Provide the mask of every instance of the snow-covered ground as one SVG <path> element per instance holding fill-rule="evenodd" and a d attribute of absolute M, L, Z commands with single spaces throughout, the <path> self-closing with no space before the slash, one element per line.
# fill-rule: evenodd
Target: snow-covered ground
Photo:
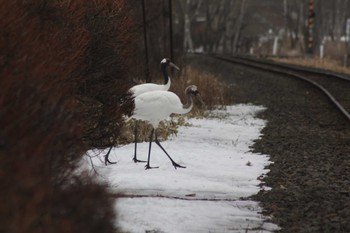
<path fill-rule="evenodd" d="M 265 221 L 267 220 L 259 213 L 261 209 L 257 203 L 245 198 L 259 192 L 259 182 L 256 178 L 268 172 L 264 167 L 269 163 L 267 155 L 251 153 L 249 146 L 253 145 L 253 140 L 259 138 L 261 129 L 266 125 L 264 121 L 255 117 L 256 113 L 263 110 L 262 106 L 246 105 L 229 106 L 226 110 L 216 110 L 211 112 L 209 118 L 203 119 L 189 119 L 190 126 L 180 127 L 178 135 L 162 142 L 163 146 L 176 162 L 186 167 L 175 170 L 170 161 L 160 148 L 154 142 L 152 146 L 151 166 L 159 166 L 158 169 L 144 170 L 144 163 L 135 164 L 132 160 L 134 146 L 131 144 L 111 150 L 110 160 L 119 162 L 115 165 L 104 166 L 100 159 L 94 158 L 94 164 L 102 178 L 107 180 L 116 191 L 128 196 L 117 200 L 116 207 L 118 214 L 118 220 L 117 224 L 123 231 L 135 233 L 148 231 L 173 233 L 194 232 L 270 232 L 278 227 Z M 138 158 L 146 161 L 148 152 L 148 142 L 138 144 Z"/>

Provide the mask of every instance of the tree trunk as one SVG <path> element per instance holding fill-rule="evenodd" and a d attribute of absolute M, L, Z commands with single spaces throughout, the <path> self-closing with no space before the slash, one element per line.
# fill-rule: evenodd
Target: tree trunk
<path fill-rule="evenodd" d="M 190 0 L 186 0 L 186 2 L 184 10 L 184 45 L 184 50 L 187 52 L 194 52 L 193 43 L 191 35 L 191 21 L 189 15 L 189 7 L 191 2 Z"/>
<path fill-rule="evenodd" d="M 240 34 L 241 29 L 244 15 L 245 11 L 245 1 L 247 0 L 241 0 L 241 4 L 239 16 L 236 22 L 234 30 L 234 35 L 232 47 L 233 53 L 234 55 L 237 51 L 237 47 L 238 41 Z"/>

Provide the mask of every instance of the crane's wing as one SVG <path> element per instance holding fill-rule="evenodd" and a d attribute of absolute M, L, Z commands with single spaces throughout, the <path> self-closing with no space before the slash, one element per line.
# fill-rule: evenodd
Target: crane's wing
<path fill-rule="evenodd" d="M 178 108 L 182 108 L 182 104 L 178 96 L 171 92 L 163 91 L 155 91 L 151 92 L 148 92 L 140 95 L 135 98 L 135 103 L 134 118 L 144 120 L 153 121 L 162 120 L 166 118 Z"/>
<path fill-rule="evenodd" d="M 138 96 L 144 93 L 153 91 L 162 90 L 167 87 L 163 86 L 165 85 L 161 85 L 152 83 L 146 83 L 142 84 L 136 85 L 131 88 L 130 87 L 130 91 L 133 95 L 134 96 Z"/>

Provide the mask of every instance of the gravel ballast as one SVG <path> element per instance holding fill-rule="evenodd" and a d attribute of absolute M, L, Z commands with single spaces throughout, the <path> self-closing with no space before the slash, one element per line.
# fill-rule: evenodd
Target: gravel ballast
<path fill-rule="evenodd" d="M 287 77 L 220 61 L 210 57 L 191 55 L 186 58 L 185 63 L 197 66 L 220 77 L 232 88 L 231 96 L 235 103 L 251 103 L 267 107 L 267 109 L 258 116 L 268 121 L 262 132 L 263 136 L 253 145 L 252 150 L 257 153 L 269 154 L 272 164 L 267 168 L 271 171 L 261 180 L 272 190 L 260 192 L 252 198 L 260 202 L 266 215 L 272 216 L 272 221 L 278 224 L 281 228 L 280 232 L 350 232 L 350 124 L 338 111 L 319 90 L 302 81 Z"/>

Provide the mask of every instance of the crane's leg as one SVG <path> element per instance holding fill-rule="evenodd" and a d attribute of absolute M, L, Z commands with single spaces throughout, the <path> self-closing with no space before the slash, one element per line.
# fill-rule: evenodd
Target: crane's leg
<path fill-rule="evenodd" d="M 105 156 L 104 155 L 105 159 L 105 165 L 107 166 L 109 164 L 115 164 L 118 162 L 111 162 L 108 157 L 109 157 L 110 152 L 113 147 L 112 145 L 109 149 L 109 150 Z"/>
<path fill-rule="evenodd" d="M 154 131 L 154 127 L 151 132 L 151 134 L 149 140 L 149 147 L 148 158 L 147 163 L 145 167 L 146 171 L 148 169 L 156 168 L 160 168 L 158 167 L 150 167 L 150 160 L 151 148 L 153 136 L 155 129 Z"/>
<path fill-rule="evenodd" d="M 175 162 L 166 151 L 162 146 L 159 141 L 157 137 L 157 132 L 155 129 L 155 141 L 156 143 L 163 151 L 168 157 L 171 161 L 173 166 L 174 166 L 175 169 L 177 169 L 177 167 L 182 168 L 187 168 L 185 167 L 180 165 Z"/>
<path fill-rule="evenodd" d="M 147 161 L 139 160 L 137 158 L 137 145 L 138 139 L 137 141 L 138 129 L 137 131 L 138 126 L 138 122 L 136 119 L 134 129 L 134 139 L 135 137 L 134 146 L 134 155 L 133 160 L 135 163 L 140 162 L 145 162 Z"/>

